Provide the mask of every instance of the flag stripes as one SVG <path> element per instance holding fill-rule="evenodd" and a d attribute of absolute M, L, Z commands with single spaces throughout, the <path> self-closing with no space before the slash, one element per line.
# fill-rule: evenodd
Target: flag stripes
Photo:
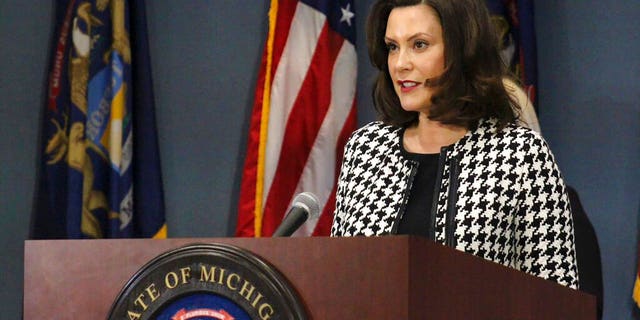
<path fill-rule="evenodd" d="M 265 170 L 269 173 L 265 176 L 274 175 L 273 180 L 266 179 L 265 186 L 269 193 L 265 203 L 265 214 L 273 214 L 276 219 L 265 221 L 263 227 L 265 231 L 270 232 L 276 229 L 283 213 L 287 210 L 288 202 L 278 200 L 288 197 L 292 198 L 306 162 L 309 160 L 313 161 L 309 156 L 310 152 L 326 114 L 330 102 L 331 94 L 330 70 L 338 52 L 335 48 L 324 47 L 331 42 L 330 41 L 319 41 L 307 75 L 298 93 L 292 109 L 286 117 L 286 130 L 283 136 L 281 146 L 276 146 L 279 151 L 269 150 L 271 145 L 267 144 L 267 164 Z M 319 39 L 330 37 L 326 24 Z M 267 141 L 273 141 L 278 138 L 270 134 Z M 278 83 L 274 83 L 274 90 L 277 89 Z M 278 161 L 276 167 L 271 161 Z M 269 128 L 281 127 L 276 124 Z M 278 187 L 270 188 L 272 184 Z M 326 174 L 321 171 L 320 175 Z"/>
<path fill-rule="evenodd" d="M 283 0 L 272 1 L 270 14 L 277 11 L 277 18 L 271 17 L 271 23 L 276 22 L 272 43 L 267 44 L 258 81 L 241 190 L 237 231 L 238 236 L 268 236 L 276 229 L 295 194 L 304 191 L 313 192 L 319 199 L 324 214 L 320 220 L 310 221 L 303 230 L 301 234 L 312 234 L 318 221 L 330 224 L 332 219 L 323 216 L 332 214 L 334 186 L 336 182 L 337 160 L 341 155 L 344 142 L 355 126 L 355 92 L 356 60 L 355 47 L 340 34 L 330 27 L 325 14 L 316 8 L 321 7 L 340 12 L 340 7 L 326 2 L 311 6 L 302 2 Z M 269 79 L 267 70 L 273 72 L 273 79 Z M 323 234 L 328 234 L 329 229 L 325 226 Z M 259 155 L 264 147 L 264 159 Z M 267 66 L 269 59 L 272 63 L 269 70 Z"/>
<path fill-rule="evenodd" d="M 274 162 L 278 160 L 282 145 L 285 127 L 281 124 L 287 123 L 291 111 L 297 98 L 311 64 L 316 44 L 320 36 L 324 22 L 324 17 L 305 5 L 299 4 L 291 25 L 291 32 L 282 54 L 285 58 L 284 63 L 279 64 L 273 80 L 270 105 L 276 106 L 270 111 L 266 150 L 265 180 L 264 185 L 266 190 L 269 190 L 275 175 L 276 166 Z"/>
<path fill-rule="evenodd" d="M 328 201 L 331 194 L 334 191 L 342 155 L 342 149 L 348 137 L 355 127 L 355 89 L 352 84 L 356 81 L 357 71 L 355 67 L 357 63 L 355 49 L 350 43 L 344 42 L 333 69 L 331 82 L 331 99 L 327 113 L 319 130 L 318 136 L 310 152 L 310 158 L 302 172 L 302 176 L 299 183 L 294 192 L 296 194 L 308 190 L 313 190 L 321 206 L 327 208 L 327 203 L 332 203 Z M 316 221 L 311 221 L 300 229 L 305 234 L 312 234 Z M 332 209 L 324 215 L 333 215 Z M 353 122 L 347 122 L 351 114 Z M 351 105 L 350 109 L 344 107 Z M 342 139 L 338 139 L 342 133 Z"/>

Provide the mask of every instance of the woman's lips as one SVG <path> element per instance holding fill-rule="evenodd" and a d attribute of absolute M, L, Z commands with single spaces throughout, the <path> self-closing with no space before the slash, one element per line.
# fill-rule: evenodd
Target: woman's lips
<path fill-rule="evenodd" d="M 407 80 L 400 80 L 402 81 L 398 81 L 399 87 L 400 85 L 401 92 L 405 93 L 410 92 L 415 89 L 418 88 L 419 82 Z"/>

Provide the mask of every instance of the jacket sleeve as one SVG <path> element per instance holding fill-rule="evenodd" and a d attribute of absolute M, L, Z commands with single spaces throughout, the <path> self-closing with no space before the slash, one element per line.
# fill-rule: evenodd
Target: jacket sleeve
<path fill-rule="evenodd" d="M 345 231 L 343 225 L 343 220 L 345 217 L 345 199 L 348 181 L 347 182 L 346 177 L 351 170 L 351 165 L 355 147 L 356 136 L 354 132 L 345 145 L 342 163 L 337 185 L 336 198 L 336 202 L 331 231 L 331 236 L 344 236 Z"/>
<path fill-rule="evenodd" d="M 547 143 L 538 134 L 531 132 L 522 146 L 524 153 L 522 177 L 522 200 L 516 219 L 516 242 L 517 268 L 528 273 L 577 289 L 578 285 L 578 275 L 576 257 L 574 229 L 569 201 L 562 176 Z"/>

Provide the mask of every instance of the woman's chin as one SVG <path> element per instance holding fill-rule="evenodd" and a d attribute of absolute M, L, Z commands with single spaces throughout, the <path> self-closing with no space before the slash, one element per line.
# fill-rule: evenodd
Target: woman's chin
<path fill-rule="evenodd" d="M 428 108 L 424 106 L 420 105 L 410 104 L 402 104 L 402 109 L 408 112 L 418 112 L 423 113 L 428 111 Z"/>

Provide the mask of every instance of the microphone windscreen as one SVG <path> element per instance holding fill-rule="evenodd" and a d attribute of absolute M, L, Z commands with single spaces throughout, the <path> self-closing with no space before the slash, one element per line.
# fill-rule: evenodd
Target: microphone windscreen
<path fill-rule="evenodd" d="M 319 202 L 315 195 L 310 192 L 302 192 L 295 197 L 293 201 L 293 206 L 298 206 L 303 207 L 307 211 L 309 215 L 308 219 L 314 219 L 319 217 L 320 211 Z"/>

